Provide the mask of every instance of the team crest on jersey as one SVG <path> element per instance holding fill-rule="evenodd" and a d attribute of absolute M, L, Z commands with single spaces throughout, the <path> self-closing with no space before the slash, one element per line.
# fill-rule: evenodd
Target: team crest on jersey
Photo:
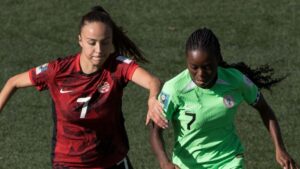
<path fill-rule="evenodd" d="M 160 96 L 160 101 L 164 106 L 164 108 L 166 108 L 168 104 L 169 99 L 169 95 L 165 93 L 162 92 Z"/>
<path fill-rule="evenodd" d="M 99 86 L 98 91 L 101 93 L 105 93 L 109 91 L 110 89 L 110 84 L 107 82 L 103 82 L 105 83 L 101 83 L 103 84 Z"/>
<path fill-rule="evenodd" d="M 48 63 L 46 63 L 37 67 L 36 68 L 36 75 L 37 75 L 47 70 L 48 68 Z"/>
<path fill-rule="evenodd" d="M 253 86 L 253 82 L 246 76 L 244 75 L 243 77 L 244 81 L 249 87 Z"/>
<path fill-rule="evenodd" d="M 228 108 L 232 108 L 235 104 L 234 98 L 231 96 L 230 95 L 226 95 L 225 97 L 224 95 L 223 101 L 224 105 Z"/>

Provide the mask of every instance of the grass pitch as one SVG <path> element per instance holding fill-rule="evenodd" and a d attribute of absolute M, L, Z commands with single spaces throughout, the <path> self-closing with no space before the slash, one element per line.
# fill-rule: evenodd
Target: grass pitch
<path fill-rule="evenodd" d="M 298 163 L 300 163 L 300 126 L 299 122 L 300 102 L 299 92 L 300 84 L 300 58 L 300 26 L 300 2 L 296 0 L 285 1 L 275 0 L 258 1 L 260 0 L 240 1 L 231 0 L 225 1 L 211 1 L 207 0 L 199 1 L 185 0 L 187 1 L 171 0 L 162 1 L 130 0 L 125 1 L 117 0 L 90 1 L 78 0 L 74 1 L 2 0 L 0 8 L 0 86 L 2 87 L 9 77 L 59 57 L 75 53 L 80 50 L 77 40 L 78 26 L 81 16 L 93 6 L 99 4 L 105 7 L 110 13 L 117 24 L 122 26 L 143 51 L 152 64 L 141 65 L 165 81 L 174 76 L 185 68 L 184 53 L 184 47 L 187 37 L 196 29 L 204 26 L 212 29 L 219 38 L 225 60 L 229 62 L 243 61 L 255 66 L 262 64 L 271 64 L 279 75 L 291 74 L 286 80 L 274 88 L 272 93 L 263 91 L 266 98 L 275 111 L 280 124 L 284 141 L 288 150 Z M 0 169 L 51 169 L 50 157 L 52 126 L 50 99 L 47 92 L 38 92 L 32 88 L 17 91 L 0 115 Z M 129 155 L 135 169 L 153 169 L 158 168 L 158 164 L 150 148 L 149 141 L 149 130 L 144 124 L 146 112 L 147 91 L 131 84 L 125 90 L 123 109 L 125 113 L 126 123 L 131 149 Z M 242 141 L 246 148 L 245 159 L 247 168 L 266 169 L 281 168 L 276 164 L 273 146 L 270 138 L 257 113 L 247 105 L 242 105 L 236 118 L 236 124 Z M 167 146 L 170 153 L 172 145 L 172 133 L 170 129 L 165 133 Z"/>

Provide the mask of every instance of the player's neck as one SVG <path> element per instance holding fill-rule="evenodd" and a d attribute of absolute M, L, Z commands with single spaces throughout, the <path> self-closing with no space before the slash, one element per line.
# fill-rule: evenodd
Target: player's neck
<path fill-rule="evenodd" d="M 80 59 L 80 63 L 81 71 L 85 74 L 91 74 L 97 71 L 101 68 L 102 64 L 96 65 L 95 65 L 88 60 L 84 59 L 86 58 L 81 57 Z"/>

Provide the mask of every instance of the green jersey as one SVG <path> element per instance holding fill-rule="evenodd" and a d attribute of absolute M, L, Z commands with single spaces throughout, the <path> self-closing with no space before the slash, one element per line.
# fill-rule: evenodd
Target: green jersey
<path fill-rule="evenodd" d="M 243 152 L 243 147 L 235 131 L 234 118 L 236 112 L 239 105 L 244 101 L 250 104 L 255 104 L 259 97 L 259 91 L 255 84 L 250 81 L 247 77 L 237 70 L 232 68 L 226 68 L 218 67 L 218 78 L 214 86 L 209 89 L 204 89 L 197 86 L 192 80 L 188 71 L 189 70 L 185 70 L 175 77 L 165 83 L 159 97 L 164 106 L 165 117 L 173 123 L 175 139 L 172 161 L 182 169 L 211 168 L 206 166 L 210 166 L 226 160 L 235 156 Z"/>

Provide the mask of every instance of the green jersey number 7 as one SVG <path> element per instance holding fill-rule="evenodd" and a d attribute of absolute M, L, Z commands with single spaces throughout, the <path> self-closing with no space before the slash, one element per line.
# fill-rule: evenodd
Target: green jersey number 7
<path fill-rule="evenodd" d="M 193 117 L 192 118 L 187 124 L 187 129 L 190 130 L 191 129 L 191 125 L 195 122 L 196 118 L 196 114 L 194 113 L 189 112 L 185 112 L 185 115 Z"/>

